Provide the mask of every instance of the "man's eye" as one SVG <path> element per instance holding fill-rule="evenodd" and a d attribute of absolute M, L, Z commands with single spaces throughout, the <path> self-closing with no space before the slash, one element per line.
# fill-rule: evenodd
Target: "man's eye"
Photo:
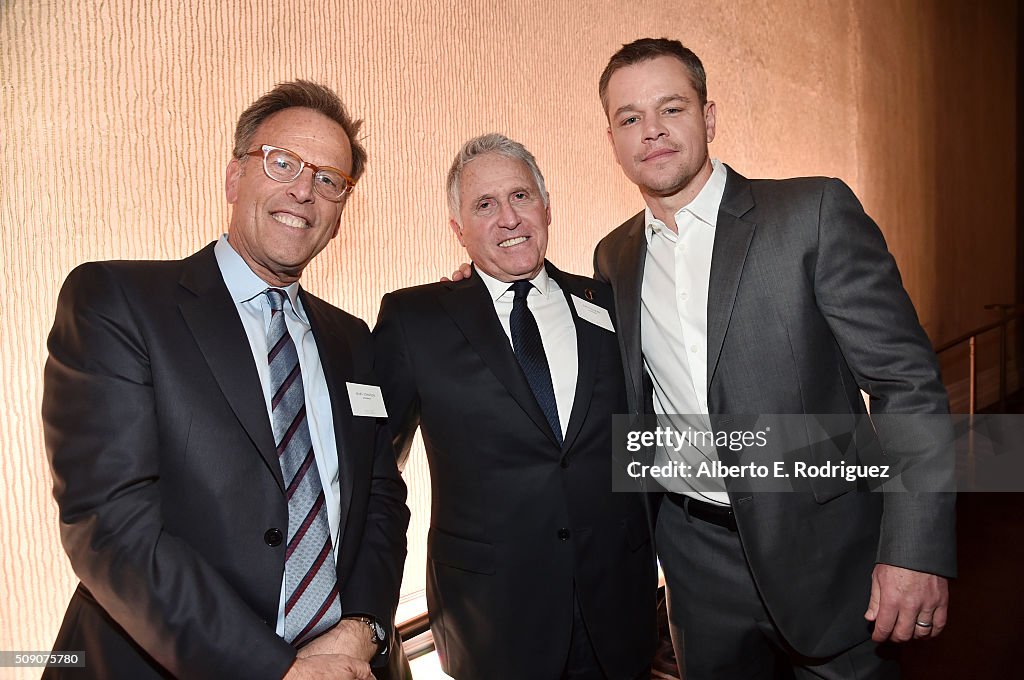
<path fill-rule="evenodd" d="M 683 110 L 682 109 L 678 107 L 670 107 L 663 110 L 667 114 L 674 114 L 679 113 Z"/>
<path fill-rule="evenodd" d="M 482 201 L 477 204 L 477 211 L 484 211 L 492 209 L 494 205 L 493 201 Z"/>
<path fill-rule="evenodd" d="M 276 158 L 271 161 L 274 166 L 279 169 L 284 170 L 291 170 L 293 167 L 292 163 L 286 158 Z"/>
<path fill-rule="evenodd" d="M 635 124 L 638 120 L 638 116 L 631 116 L 624 119 L 620 122 L 620 125 L 625 126 Z"/>
<path fill-rule="evenodd" d="M 526 191 L 521 191 L 513 194 L 512 199 L 516 201 L 523 201 L 529 199 L 529 195 Z"/>
<path fill-rule="evenodd" d="M 332 188 L 336 188 L 340 186 L 338 180 L 331 176 L 323 173 L 322 173 L 317 176 L 317 180 L 322 184 Z"/>

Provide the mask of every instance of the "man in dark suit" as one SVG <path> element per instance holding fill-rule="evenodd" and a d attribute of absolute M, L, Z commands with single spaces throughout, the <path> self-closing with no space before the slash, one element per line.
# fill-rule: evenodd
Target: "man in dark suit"
<path fill-rule="evenodd" d="M 644 39 L 625 46 L 611 58 L 599 84 L 615 156 L 628 178 L 637 184 L 648 207 L 602 239 L 595 252 L 596 277 L 611 283 L 619 316 L 619 339 L 625 363 L 630 412 L 706 417 L 714 431 L 730 431 L 735 414 L 847 414 L 854 420 L 865 411 L 859 389 L 867 393 L 879 438 L 868 428 L 823 462 L 851 462 L 877 443 L 892 460 L 907 451 L 884 419 L 893 413 L 907 418 L 895 425 L 920 424 L 914 417 L 940 413 L 935 429 L 917 427 L 914 452 L 924 456 L 942 456 L 947 401 L 933 353 L 879 230 L 844 183 L 833 179 L 749 180 L 707 155 L 715 130 L 715 103 L 707 101 L 704 69 L 697 57 L 677 41 Z M 730 478 L 713 487 L 686 484 L 661 498 L 655 540 L 669 589 L 673 639 L 689 680 L 769 677 L 778 662 L 802 677 L 850 678 L 887 677 L 899 671 L 878 643 L 935 636 L 946 623 L 947 581 L 955 572 L 953 497 L 946 493 L 858 493 L 856 481 L 815 478 L 804 492 L 759 493 L 743 490 Z M 727 447 L 690 449 L 688 463 L 735 459 Z"/>
<path fill-rule="evenodd" d="M 360 127 L 332 91 L 316 83 L 298 81 L 279 85 L 248 108 L 238 120 L 233 157 L 227 167 L 226 198 L 234 206 L 226 236 L 182 261 L 86 263 L 70 273 L 59 297 L 45 371 L 43 417 L 64 546 L 80 582 L 55 643 L 56 650 L 85 650 L 85 670 L 67 670 L 69 677 L 140 678 L 176 676 L 190 678 L 369 678 L 370 666 L 386 664 L 404 559 L 408 511 L 385 420 L 348 393 L 373 394 L 372 343 L 365 323 L 301 289 L 297 280 L 305 267 L 337 234 L 344 205 L 365 164 L 365 152 L 354 136 Z"/>
<path fill-rule="evenodd" d="M 407 455 L 417 427 L 422 431 L 431 472 L 432 504 L 428 548 L 427 597 L 434 638 L 444 671 L 460 680 L 544 680 L 648 677 L 655 643 L 655 565 L 641 496 L 611 491 L 611 415 L 626 408 L 623 376 L 612 319 L 610 289 L 592 280 L 561 272 L 545 260 L 550 211 L 543 177 L 532 155 L 522 145 L 494 133 L 468 141 L 459 152 L 448 175 L 451 226 L 473 260 L 476 275 L 458 283 L 444 282 L 395 291 L 384 297 L 374 335 L 377 363 L 399 459 Z"/>

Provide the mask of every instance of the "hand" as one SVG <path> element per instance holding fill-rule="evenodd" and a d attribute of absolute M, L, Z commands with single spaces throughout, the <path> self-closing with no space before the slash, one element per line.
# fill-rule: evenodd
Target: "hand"
<path fill-rule="evenodd" d="M 912 638 L 921 639 L 937 636 L 946 625 L 948 612 L 948 581 L 944 577 L 885 564 L 877 564 L 873 571 L 869 606 L 863 617 L 875 623 L 872 639 L 876 642 L 891 640 L 895 642 L 904 642 Z M 920 626 L 920 622 L 931 626 Z"/>
<path fill-rule="evenodd" d="M 372 680 L 373 677 L 368 663 L 359 660 L 343 654 L 323 654 L 296 658 L 283 680 Z"/>
<path fill-rule="evenodd" d="M 470 263 L 462 263 L 457 270 L 453 272 L 451 279 L 444 277 L 440 278 L 442 282 L 453 281 L 455 282 L 470 278 L 472 275 L 472 269 Z"/>
<path fill-rule="evenodd" d="M 307 658 L 319 655 L 342 655 L 369 662 L 377 654 L 377 645 L 373 643 L 370 629 L 365 623 L 354 619 L 343 619 L 334 626 L 299 649 L 298 658 Z"/>

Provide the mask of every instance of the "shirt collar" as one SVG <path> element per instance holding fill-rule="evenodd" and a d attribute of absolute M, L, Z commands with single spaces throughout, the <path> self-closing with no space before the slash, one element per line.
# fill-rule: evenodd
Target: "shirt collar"
<path fill-rule="evenodd" d="M 679 225 L 684 212 L 688 212 L 702 222 L 713 228 L 717 226 L 717 217 L 724 194 L 727 177 L 727 170 L 724 164 L 717 159 L 712 159 L 713 172 L 696 197 L 689 203 L 680 208 L 675 215 L 676 224 Z M 648 206 L 645 210 L 645 233 L 649 245 L 654 233 L 660 233 L 664 230 L 667 235 L 673 234 L 662 221 L 654 217 L 651 210 Z"/>
<path fill-rule="evenodd" d="M 229 242 L 226 234 L 222 234 L 214 248 L 215 256 L 225 284 L 233 301 L 237 304 L 246 303 L 253 300 L 264 293 L 270 287 L 267 283 L 257 276 Z M 302 320 L 306 322 L 305 313 L 298 299 L 299 284 L 297 281 L 285 287 L 276 287 L 285 292 L 289 299 L 292 308 Z"/>
<path fill-rule="evenodd" d="M 495 302 L 510 289 L 511 283 L 500 281 L 484 272 L 480 268 L 475 268 L 476 273 L 479 274 L 487 288 L 492 301 Z M 551 280 L 546 271 L 546 267 L 542 267 L 540 271 L 534 278 L 530 279 L 534 286 L 544 296 L 549 295 Z"/>

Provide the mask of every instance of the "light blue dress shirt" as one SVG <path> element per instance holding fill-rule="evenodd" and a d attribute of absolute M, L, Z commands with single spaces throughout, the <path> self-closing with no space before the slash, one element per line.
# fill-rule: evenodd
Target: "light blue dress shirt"
<path fill-rule="evenodd" d="M 298 296 L 299 286 L 297 282 L 283 288 L 288 300 L 284 309 L 287 329 L 295 345 L 303 380 L 307 419 L 317 467 L 324 490 L 330 530 L 336 561 L 340 518 L 339 454 L 335 434 L 330 396 L 315 340 L 306 314 Z M 272 416 L 267 340 L 271 311 L 265 292 L 270 286 L 256 275 L 229 243 L 226 235 L 222 235 L 214 250 L 219 269 L 243 324 L 263 391 L 269 423 Z M 282 578 L 276 633 L 283 637 L 284 629 L 285 586 Z"/>

